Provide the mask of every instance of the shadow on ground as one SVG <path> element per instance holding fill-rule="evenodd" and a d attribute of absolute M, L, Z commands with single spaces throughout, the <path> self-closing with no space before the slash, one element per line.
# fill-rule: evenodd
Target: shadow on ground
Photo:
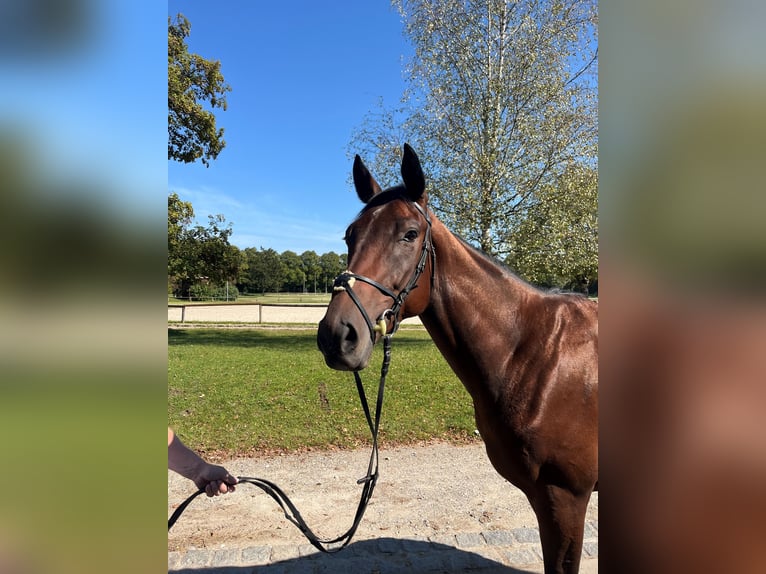
<path fill-rule="evenodd" d="M 426 541 L 402 540 L 390 538 L 383 538 L 353 543 L 337 554 L 314 553 L 309 555 L 264 565 L 196 566 L 184 564 L 195 550 L 189 551 L 169 573 L 176 574 L 369 574 L 414 574 L 461 573 L 468 572 L 484 574 L 530 574 L 534 570 L 522 570 L 506 566 L 499 562 L 469 551 Z M 248 562 L 247 548 L 238 561 L 241 565 Z"/>

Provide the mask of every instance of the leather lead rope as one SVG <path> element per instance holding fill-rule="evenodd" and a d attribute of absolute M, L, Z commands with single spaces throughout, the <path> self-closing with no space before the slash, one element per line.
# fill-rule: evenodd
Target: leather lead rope
<path fill-rule="evenodd" d="M 372 416 L 359 373 L 353 372 L 361 404 L 372 436 L 372 450 L 366 476 L 358 480 L 356 484 L 364 484 L 352 526 L 343 534 L 333 539 L 320 539 L 309 527 L 298 510 L 286 494 L 275 484 L 264 479 L 249 477 L 237 477 L 239 483 L 251 484 L 265 491 L 281 508 L 286 518 L 300 530 L 312 545 L 322 552 L 333 553 L 340 551 L 349 544 L 361 521 L 374 490 L 378 477 L 378 433 L 383 401 L 385 382 L 391 360 L 391 335 L 385 335 L 383 339 L 384 343 L 384 354 L 374 416 Z M 187 507 L 194 499 L 205 491 L 201 489 L 186 499 L 174 512 L 168 521 L 168 532 Z M 339 546 L 328 546 L 341 543 Z"/>

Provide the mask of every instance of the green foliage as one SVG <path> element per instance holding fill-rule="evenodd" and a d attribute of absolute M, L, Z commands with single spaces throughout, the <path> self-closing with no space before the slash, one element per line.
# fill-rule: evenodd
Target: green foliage
<path fill-rule="evenodd" d="M 200 301 L 211 300 L 236 301 L 239 294 L 238 290 L 235 285 L 231 284 L 227 286 L 212 285 L 208 283 L 199 283 L 191 286 L 188 291 L 189 297 L 193 300 Z"/>
<path fill-rule="evenodd" d="M 289 291 L 294 292 L 326 292 L 331 288 L 334 278 L 346 269 L 346 256 L 331 252 L 320 255 L 313 251 L 305 251 L 300 256 L 291 251 L 286 251 L 281 254 L 272 249 L 264 249 L 246 248 L 243 252 L 244 259 L 243 268 L 247 270 L 240 275 L 238 285 L 244 293 L 259 293 Z"/>
<path fill-rule="evenodd" d="M 596 170 L 585 166 L 573 166 L 558 178 L 554 184 L 540 186 L 523 219 L 509 233 L 508 242 L 511 246 L 511 253 L 508 259 L 508 264 L 529 281 L 543 286 L 564 288 L 588 292 L 598 279 L 598 174 Z"/>
<path fill-rule="evenodd" d="M 300 257 L 303 263 L 303 267 L 307 281 L 307 289 L 311 289 L 313 292 L 317 292 L 317 280 L 319 277 L 322 270 L 319 256 L 313 251 L 304 251 Z"/>
<path fill-rule="evenodd" d="M 340 255 L 331 251 L 320 256 L 319 263 L 321 270 L 322 285 L 326 288 L 331 286 L 335 278 L 341 273 L 347 269 L 347 254 Z"/>
<path fill-rule="evenodd" d="M 399 108 L 378 110 L 368 115 L 353 136 L 348 150 L 363 155 L 374 173 L 392 177 L 402 141 L 410 141 L 421 158 L 429 183 L 428 190 L 436 213 L 452 229 L 493 256 L 504 257 L 511 253 L 507 230 L 516 227 L 534 205 L 547 200 L 541 188 L 552 185 L 571 165 L 593 162 L 596 156 L 597 128 L 596 90 L 597 32 L 596 3 L 592 0 L 563 1 L 509 0 L 393 0 L 403 17 L 405 32 L 416 51 L 406 70 L 409 87 Z"/>
<path fill-rule="evenodd" d="M 248 280 L 245 286 L 245 290 L 249 292 L 257 292 L 262 293 L 279 291 L 283 284 L 285 275 L 285 267 L 281 262 L 279 254 L 274 249 L 264 249 L 246 248 L 244 251 L 248 267 Z"/>
<path fill-rule="evenodd" d="M 177 430 L 187 444 L 207 457 L 240 456 L 257 453 L 314 448 L 353 448 L 369 444 L 370 436 L 351 374 L 328 369 L 316 347 L 316 331 L 168 329 L 168 423 Z M 384 401 L 380 437 L 382 444 L 393 445 L 435 438 L 462 441 L 473 440 L 475 426 L 471 399 L 425 331 L 399 330 L 393 342 L 393 357 Z M 363 373 L 368 399 L 374 402 L 379 370 L 371 368 Z M 372 361 L 379 366 L 383 351 L 378 347 Z"/>
<path fill-rule="evenodd" d="M 187 297 L 192 286 L 202 281 L 217 286 L 223 285 L 227 281 L 233 281 L 238 277 L 241 258 L 238 247 L 229 244 L 229 238 L 232 232 L 231 225 L 227 223 L 222 215 L 210 216 L 207 228 L 199 225 L 192 226 L 193 210 L 191 203 L 180 201 L 177 194 L 173 193 L 168 196 L 168 283 L 173 286 L 172 291 L 178 296 Z"/>
<path fill-rule="evenodd" d="M 283 285 L 285 289 L 294 292 L 301 292 L 304 290 L 306 275 L 303 268 L 303 264 L 301 258 L 295 252 L 287 250 L 280 255 L 280 259 L 284 270 L 284 283 Z"/>
<path fill-rule="evenodd" d="M 325 292 L 331 289 L 334 278 L 346 269 L 346 256 L 331 252 L 319 256 L 313 251 L 306 251 L 300 255 L 288 250 L 279 255 L 275 250 L 248 248 L 240 250 L 228 242 L 233 230 L 222 215 L 209 216 L 209 226 L 192 225 L 194 213 L 191 203 L 182 201 L 175 192 L 168 195 L 168 293 L 181 298 L 211 297 L 209 290 L 215 288 L 224 289 L 224 282 L 229 281 L 229 288 L 246 293 L 261 293 L 286 291 L 297 292 Z"/>
<path fill-rule="evenodd" d="M 184 275 L 185 261 L 183 251 L 186 230 L 193 220 L 194 214 L 191 202 L 182 202 L 176 193 L 168 194 L 168 276 L 171 278 L 179 277 Z"/>
<path fill-rule="evenodd" d="M 182 14 L 178 14 L 175 20 L 168 19 L 168 158 L 185 163 L 191 163 L 199 159 L 205 166 L 209 166 L 209 161 L 215 159 L 225 146 L 223 137 L 224 129 L 217 127 L 215 114 L 210 110 L 217 108 L 225 111 L 227 107 L 226 94 L 232 89 L 225 81 L 220 69 L 220 61 L 207 60 L 196 54 L 190 54 L 186 42 L 191 30 L 191 24 Z M 212 109 L 205 109 L 204 102 Z"/>

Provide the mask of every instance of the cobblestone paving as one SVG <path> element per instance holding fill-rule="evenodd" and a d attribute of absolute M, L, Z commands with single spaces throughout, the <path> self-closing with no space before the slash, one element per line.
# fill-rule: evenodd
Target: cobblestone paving
<path fill-rule="evenodd" d="M 310 545 L 255 546 L 246 548 L 190 549 L 183 552 L 168 552 L 168 570 L 175 574 L 344 574 L 374 574 L 487 573 L 542 572 L 542 555 L 538 530 L 534 528 L 520 528 L 515 530 L 448 534 L 443 534 L 426 538 L 380 538 L 353 543 L 339 553 L 331 555 L 321 553 Z M 586 522 L 582 559 L 581 572 L 597 572 L 598 543 L 598 521 Z"/>

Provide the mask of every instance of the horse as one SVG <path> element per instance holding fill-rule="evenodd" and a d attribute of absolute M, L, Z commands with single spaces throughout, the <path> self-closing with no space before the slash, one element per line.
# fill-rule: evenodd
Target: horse
<path fill-rule="evenodd" d="M 352 173 L 357 196 L 366 205 L 345 232 L 349 268 L 335 279 L 331 300 L 317 330 L 317 344 L 329 368 L 356 372 L 367 367 L 375 344 L 395 332 L 401 320 L 417 315 L 446 360 L 472 398 L 476 424 L 492 466 L 503 477 L 524 492 L 535 513 L 539 527 L 546 574 L 579 572 L 586 509 L 592 492 L 598 490 L 598 303 L 580 295 L 546 292 L 526 283 L 504 266 L 450 232 L 429 208 L 425 177 L 417 154 L 405 143 L 401 166 L 402 184 L 382 190 L 357 154 Z"/>

